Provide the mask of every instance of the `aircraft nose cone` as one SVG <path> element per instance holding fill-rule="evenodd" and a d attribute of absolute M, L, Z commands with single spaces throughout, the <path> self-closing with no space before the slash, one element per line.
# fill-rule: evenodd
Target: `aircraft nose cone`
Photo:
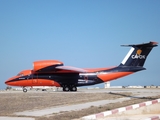
<path fill-rule="evenodd" d="M 6 85 L 12 85 L 13 81 L 15 78 L 16 77 L 11 77 L 13 78 L 10 78 L 7 80 L 5 82 Z"/>
<path fill-rule="evenodd" d="M 9 79 L 4 82 L 6 83 L 4 84 L 9 85 L 10 81 L 10 79 Z"/>
<path fill-rule="evenodd" d="M 5 81 L 5 84 L 7 84 L 7 81 Z"/>
<path fill-rule="evenodd" d="M 6 86 L 7 85 L 14 86 L 16 85 L 16 81 L 15 80 L 19 79 L 17 78 L 19 77 L 16 76 L 12 77 L 5 81 Z"/>

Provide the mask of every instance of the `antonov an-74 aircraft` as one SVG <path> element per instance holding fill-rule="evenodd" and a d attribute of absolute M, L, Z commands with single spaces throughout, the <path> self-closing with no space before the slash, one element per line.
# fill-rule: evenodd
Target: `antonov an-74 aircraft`
<path fill-rule="evenodd" d="M 62 87 L 64 92 L 65 91 L 77 91 L 77 87 L 80 86 L 84 86 L 93 85 L 113 80 L 122 77 L 126 76 L 138 71 L 145 70 L 143 66 L 148 55 L 152 49 L 154 47 L 158 45 L 158 43 L 156 42 L 148 42 L 150 43 L 137 44 L 125 45 L 121 45 L 124 46 L 131 47 L 130 51 L 128 53 L 123 60 L 118 66 L 114 67 L 106 68 L 86 69 L 79 68 L 68 66 L 64 66 L 63 62 L 55 60 L 47 60 L 37 61 L 33 62 L 33 69 L 31 70 L 27 70 L 21 71 L 18 75 L 11 78 L 4 83 L 11 86 L 19 86 L 23 87 L 23 92 L 27 92 L 27 89 L 24 87 L 43 86 L 51 86 Z"/>

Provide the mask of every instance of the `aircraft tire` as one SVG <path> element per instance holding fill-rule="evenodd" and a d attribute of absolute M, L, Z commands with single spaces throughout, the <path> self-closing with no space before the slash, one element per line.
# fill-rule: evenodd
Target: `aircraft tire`
<path fill-rule="evenodd" d="M 26 93 L 27 91 L 27 89 L 25 88 L 23 88 L 23 92 Z"/>
<path fill-rule="evenodd" d="M 72 86 L 71 88 L 70 86 L 70 91 L 77 91 L 77 87 L 76 86 Z"/>
<path fill-rule="evenodd" d="M 63 89 L 63 91 L 69 91 L 70 90 L 68 86 L 64 86 Z"/>

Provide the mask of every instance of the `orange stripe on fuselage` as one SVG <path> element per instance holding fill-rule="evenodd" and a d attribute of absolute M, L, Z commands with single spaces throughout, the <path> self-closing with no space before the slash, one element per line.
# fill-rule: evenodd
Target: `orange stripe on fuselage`
<path fill-rule="evenodd" d="M 15 86 L 24 86 L 22 87 L 31 86 L 53 86 L 60 87 L 60 84 L 52 80 L 44 79 L 27 79 L 27 80 L 13 81 L 14 82 L 11 81 L 7 83 L 8 85 Z"/>
<path fill-rule="evenodd" d="M 116 72 L 112 73 L 108 73 L 104 74 L 106 73 L 96 75 L 99 77 L 97 78 L 99 78 L 105 82 L 109 81 L 122 77 L 126 76 L 133 73 L 134 72 Z"/>

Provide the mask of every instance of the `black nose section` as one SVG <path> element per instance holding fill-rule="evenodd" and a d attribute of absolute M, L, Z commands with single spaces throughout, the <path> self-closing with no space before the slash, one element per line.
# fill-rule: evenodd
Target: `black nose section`
<path fill-rule="evenodd" d="M 5 81 L 5 83 L 7 86 L 10 81 L 6 80 L 8 81 Z"/>
<path fill-rule="evenodd" d="M 9 85 L 12 81 L 14 79 L 11 78 L 5 81 L 6 86 L 7 85 Z"/>

